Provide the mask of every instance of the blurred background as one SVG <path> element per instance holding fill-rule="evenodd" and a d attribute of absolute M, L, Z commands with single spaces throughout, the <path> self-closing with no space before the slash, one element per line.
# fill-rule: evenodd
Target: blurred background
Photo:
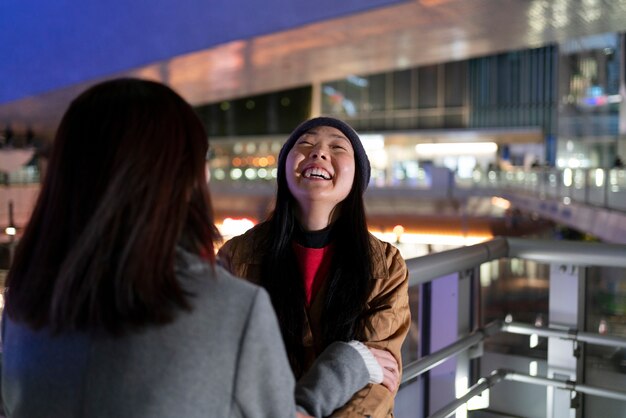
<path fill-rule="evenodd" d="M 36 199 L 59 120 L 72 98 L 91 84 L 111 77 L 128 76 L 155 79 L 171 86 L 193 105 L 206 127 L 210 148 L 206 160 L 217 223 L 225 239 L 240 234 L 265 218 L 272 209 L 278 150 L 298 123 L 312 116 L 327 115 L 345 120 L 358 131 L 372 164 L 372 179 L 365 197 L 371 233 L 398 246 L 406 260 L 483 243 L 499 236 L 560 241 L 626 244 L 626 28 L 626 0 L 320 0 L 313 2 L 269 0 L 262 3 L 240 0 L 170 2 L 166 0 L 21 2 L 10 0 L 0 3 L 0 228 L 0 278 L 4 277 Z M 478 265 L 472 297 L 472 329 L 496 320 L 518 321 L 540 327 L 548 326 L 556 308 L 550 300 L 552 268 L 571 265 L 567 258 L 552 263 L 518 258 L 503 258 Z M 623 267 L 589 266 L 576 286 L 577 330 L 626 339 L 626 275 Z M 559 413 L 550 408 L 555 396 L 546 388 L 527 390 L 508 382 L 506 388 L 470 416 L 555 416 L 626 417 L 626 402 L 592 397 Z M 480 372 L 502 363 L 546 374 L 550 367 L 548 339 L 504 334 L 485 340 L 482 366 L 474 361 L 475 382 Z M 613 389 L 626 387 L 626 355 L 624 350 L 590 345 L 574 369 L 587 383 L 608 382 Z M 429 353 L 424 348 L 425 310 L 442 302 L 421 285 L 410 288 L 414 326 L 405 347 L 405 363 Z M 400 417 L 431 415 L 439 401 L 421 387 L 423 400 L 395 413 Z M 411 402 L 399 399 L 400 407 Z"/>

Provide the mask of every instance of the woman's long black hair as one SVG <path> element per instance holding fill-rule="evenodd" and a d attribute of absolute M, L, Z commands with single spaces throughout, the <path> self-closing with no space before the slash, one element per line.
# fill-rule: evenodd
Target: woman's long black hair
<path fill-rule="evenodd" d="M 355 177 L 351 191 L 337 209 L 340 213 L 333 224 L 334 250 L 324 303 L 322 319 L 323 348 L 335 341 L 347 341 L 355 339 L 362 339 L 366 329 L 370 327 L 365 315 L 368 310 L 367 301 L 373 284 L 372 261 L 372 252 L 362 196 L 366 186 L 360 171 L 359 164 L 355 164 Z M 270 231 L 265 247 L 267 251 L 263 261 L 261 283 L 269 293 L 278 318 L 286 348 L 293 371 L 298 378 L 304 370 L 302 340 L 305 315 L 305 299 L 303 283 L 292 246 L 297 221 L 295 216 L 298 204 L 289 190 L 286 179 L 286 157 L 278 161 L 277 192 L 275 209 L 269 219 Z"/>

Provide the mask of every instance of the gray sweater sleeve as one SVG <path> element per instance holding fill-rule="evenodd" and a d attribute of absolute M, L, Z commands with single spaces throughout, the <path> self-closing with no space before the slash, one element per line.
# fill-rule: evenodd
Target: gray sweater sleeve
<path fill-rule="evenodd" d="M 264 289 L 258 289 L 249 313 L 247 325 L 242 336 L 240 351 L 238 358 L 237 374 L 234 391 L 233 417 L 258 418 L 294 418 L 296 411 L 293 395 L 295 382 L 283 345 L 279 327 L 268 296 Z"/>
<path fill-rule="evenodd" d="M 335 342 L 327 347 L 317 359 L 311 368 L 298 382 L 296 386 L 295 397 L 299 409 L 317 418 L 329 416 L 336 409 L 340 408 L 350 400 L 354 394 L 368 384 L 369 378 L 369 373 L 363 359 L 356 349 L 344 342 Z"/>
<path fill-rule="evenodd" d="M 243 333 L 239 356 L 235 386 L 234 417 L 257 418 L 268 418 L 295 417 L 295 403 L 299 410 L 315 417 L 325 417 L 348 402 L 354 394 L 369 382 L 369 373 L 364 361 L 359 353 L 347 343 L 337 342 L 328 346 L 294 388 L 294 380 L 283 345 L 279 327 L 268 296 L 264 289 L 259 289 L 250 310 L 246 328 Z"/>

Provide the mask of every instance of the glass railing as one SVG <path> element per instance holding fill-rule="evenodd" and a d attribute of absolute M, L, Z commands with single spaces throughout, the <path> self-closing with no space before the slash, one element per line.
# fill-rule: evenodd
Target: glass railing
<path fill-rule="evenodd" d="M 489 171 L 475 170 L 471 177 L 460 177 L 444 167 L 420 167 L 410 176 L 396 173 L 386 177 L 380 173 L 373 173 L 369 190 L 392 189 L 411 189 L 417 191 L 435 192 L 442 196 L 466 195 L 469 193 L 488 194 L 496 190 L 500 191 L 505 190 L 536 195 L 543 198 L 557 199 L 566 203 L 574 202 L 626 212 L 626 169 L 580 168 L 567 168 L 563 169 L 549 168 L 533 168 L 529 170 L 514 168 L 504 171 Z M 230 171 L 222 168 L 210 168 L 211 185 L 217 193 L 233 192 L 273 194 L 276 174 L 273 167 L 243 169 L 235 168 Z M 40 170 L 35 166 L 25 166 L 14 172 L 6 173 L 0 176 L 0 184 L 9 185 L 37 184 L 40 180 Z M 235 179 L 231 176 L 234 169 L 237 174 Z"/>
<path fill-rule="evenodd" d="M 413 320 L 420 325 L 417 360 L 405 361 L 402 387 L 397 397 L 396 417 L 466 417 L 479 412 L 496 412 L 502 416 L 546 417 L 568 416 L 576 410 L 581 417 L 623 417 L 626 412 L 626 334 L 623 320 L 626 303 L 626 245 L 510 238 L 497 238 L 480 244 L 437 253 L 407 260 L 411 289 L 419 288 L 422 295 L 419 306 L 412 306 Z M 518 270 L 523 268 L 519 261 L 549 265 L 549 305 L 545 313 L 529 312 L 514 319 L 510 313 L 497 321 L 485 323 L 484 293 L 475 289 L 488 285 L 484 279 L 485 266 L 497 260 L 507 260 Z M 500 348 L 494 351 L 491 341 L 514 335 L 517 339 L 500 341 Z M 509 293 L 527 287 L 518 276 L 515 287 L 508 288 Z M 528 282 L 536 280 L 533 275 L 526 271 Z M 526 344 L 526 350 L 519 350 L 518 344 Z M 499 275 L 508 274 L 500 268 Z"/>
<path fill-rule="evenodd" d="M 578 408 L 584 417 L 623 417 L 626 410 L 626 330 L 624 318 L 626 309 L 626 245 L 511 238 L 497 238 L 478 244 L 408 259 L 410 300 L 413 323 L 403 350 L 404 369 L 401 388 L 397 396 L 395 417 L 404 418 L 445 417 L 466 417 L 474 411 L 496 411 L 507 416 L 545 417 L 548 404 L 560 412 Z M 494 270 L 482 267 L 495 261 L 506 261 L 517 275 L 508 292 L 525 288 L 522 275 L 531 283 L 545 272 L 533 270 L 519 261 L 550 265 L 550 305 L 547 312 L 541 312 L 542 321 L 536 321 L 538 311 L 526 315 L 508 314 L 499 320 L 486 322 L 484 295 L 479 289 L 489 287 L 488 281 L 500 280 L 509 273 L 501 266 Z M 490 348 L 490 342 L 504 335 L 519 336 L 512 344 L 527 343 L 526 350 L 516 350 L 514 346 L 494 351 Z M 567 325 L 554 305 L 555 298 L 576 307 L 578 319 Z M 570 358 L 575 365 L 569 376 L 552 358 L 555 351 Z M 558 289 L 554 275 L 570 274 L 571 283 L 562 281 Z M 532 350 L 547 350 L 547 356 L 534 356 Z M 0 270 L 0 287 L 7 271 Z M 576 297 L 572 300 L 568 294 L 573 289 Z M 465 321 L 467 326 L 458 326 Z"/>
<path fill-rule="evenodd" d="M 40 182 L 40 172 L 37 166 L 24 166 L 19 169 L 15 171 L 8 173 L 0 173 L 0 185 L 10 186 L 15 185 L 36 184 Z"/>
<path fill-rule="evenodd" d="M 470 179 L 455 179 L 455 185 L 456 189 L 490 189 L 507 190 L 530 193 L 543 197 L 561 200 L 567 203 L 575 202 L 617 210 L 626 211 L 626 170 L 622 169 L 583 168 L 571 169 L 534 168 L 530 170 L 516 169 L 504 171 L 490 171 L 486 173 L 477 173 Z"/>

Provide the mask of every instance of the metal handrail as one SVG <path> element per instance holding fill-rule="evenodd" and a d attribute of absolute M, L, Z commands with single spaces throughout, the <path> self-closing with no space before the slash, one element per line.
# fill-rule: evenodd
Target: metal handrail
<path fill-rule="evenodd" d="M 413 286 L 431 281 L 440 277 L 475 267 L 480 264 L 504 257 L 508 256 L 508 247 L 507 238 L 499 237 L 494 238 L 494 239 L 477 244 L 465 247 L 443 251 L 406 260 L 406 262 L 410 277 L 409 286 Z"/>
<path fill-rule="evenodd" d="M 568 380 L 561 380 L 538 376 L 534 376 L 507 370 L 504 376 L 506 380 L 547 386 L 551 386 L 562 389 L 608 398 L 619 400 L 626 401 L 626 392 L 597 387 L 583 384 L 578 384 L 574 381 Z"/>
<path fill-rule="evenodd" d="M 535 334 L 542 337 L 550 337 L 582 342 L 611 347 L 626 348 L 626 338 L 615 337 L 592 333 L 582 332 L 572 329 L 565 330 L 551 327 L 542 327 L 516 322 L 495 321 L 482 328 L 478 329 L 470 334 L 439 350 L 416 361 L 410 363 L 403 368 L 402 385 L 407 383 L 436 366 L 483 341 L 487 337 L 495 335 L 500 332 L 505 332 L 514 334 L 529 335 Z"/>
<path fill-rule="evenodd" d="M 490 374 L 488 378 L 482 378 L 474 385 L 462 396 L 449 403 L 445 406 L 433 414 L 428 418 L 446 418 L 453 414 L 458 408 L 474 397 L 503 380 L 513 381 L 553 387 L 617 400 L 626 401 L 626 392 L 602 388 L 588 385 L 580 384 L 570 380 L 562 380 L 538 376 L 533 376 L 504 369 L 497 369 Z"/>
<path fill-rule="evenodd" d="M 502 326 L 500 321 L 495 321 L 483 328 L 476 330 L 471 334 L 458 340 L 455 342 L 435 352 L 409 364 L 403 368 L 402 384 L 407 383 L 420 375 L 433 368 L 450 358 L 460 353 L 481 342 L 487 337 L 495 334 L 500 331 Z"/>
<path fill-rule="evenodd" d="M 626 267 L 626 245 L 614 244 L 517 238 L 503 237 L 497 237 L 489 241 L 465 247 L 443 251 L 405 260 L 409 271 L 409 287 L 429 282 L 437 278 L 478 266 L 483 263 L 502 258 L 519 258 L 543 262 L 559 262 L 571 265 L 584 265 Z"/>
<path fill-rule="evenodd" d="M 467 392 L 462 396 L 454 400 L 433 414 L 428 417 L 431 418 L 446 418 L 453 414 L 459 407 L 466 403 L 475 396 L 481 394 L 484 390 L 488 389 L 501 381 L 506 376 L 506 371 L 496 370 L 489 376 L 485 378 L 481 378 L 476 384 L 469 388 Z"/>
<path fill-rule="evenodd" d="M 626 348 L 626 338 L 615 337 L 586 332 L 580 332 L 575 329 L 559 329 L 547 327 L 538 327 L 528 324 L 516 322 L 502 323 L 502 331 L 510 333 L 525 335 L 530 335 L 535 334 L 542 337 L 552 337 L 569 340 L 584 342 L 592 344 L 606 346 L 622 348 Z"/>
<path fill-rule="evenodd" d="M 519 258 L 541 262 L 559 262 L 570 265 L 620 267 L 626 267 L 626 245 L 590 242 L 568 241 L 555 241 L 535 239 L 510 238 L 506 238 L 509 250 L 508 257 L 515 258 Z"/>

